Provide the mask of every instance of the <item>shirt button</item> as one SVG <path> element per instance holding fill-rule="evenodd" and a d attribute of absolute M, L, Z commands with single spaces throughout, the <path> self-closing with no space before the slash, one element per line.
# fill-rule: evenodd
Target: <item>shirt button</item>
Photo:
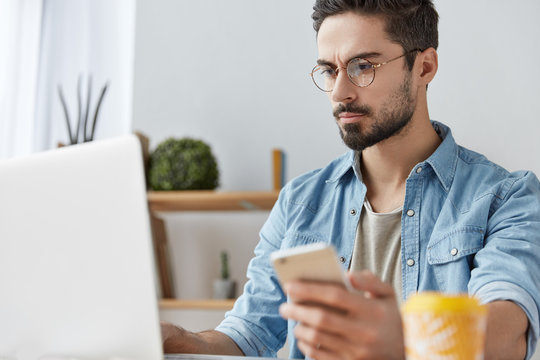
<path fill-rule="evenodd" d="M 451 255 L 454 256 L 456 256 L 458 254 L 458 250 L 457 248 L 453 248 L 451 251 Z"/>
<path fill-rule="evenodd" d="M 418 167 L 416 170 L 417 175 L 418 174 L 421 173 L 423 169 L 421 168 L 423 167 Z"/>
<path fill-rule="evenodd" d="M 341 256 L 339 259 L 340 263 L 345 263 L 346 259 L 345 257 Z"/>
<path fill-rule="evenodd" d="M 351 215 L 354 216 L 355 216 L 357 212 L 356 209 L 351 209 L 350 212 Z"/>
<path fill-rule="evenodd" d="M 411 217 L 415 215 L 415 211 L 411 209 L 410 208 L 407 212 L 407 214 L 410 218 Z"/>
<path fill-rule="evenodd" d="M 407 264 L 409 267 L 414 266 L 415 262 L 414 259 L 408 259 L 407 262 Z"/>

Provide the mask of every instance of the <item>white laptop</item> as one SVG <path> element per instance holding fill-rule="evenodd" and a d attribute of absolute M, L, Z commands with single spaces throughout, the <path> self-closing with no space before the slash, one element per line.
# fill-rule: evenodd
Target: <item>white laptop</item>
<path fill-rule="evenodd" d="M 0 359 L 29 360 L 55 358 L 107 359 L 115 357 L 129 359 L 151 360 L 162 358 L 151 242 L 140 144 L 135 136 L 121 138 L 62 148 L 0 163 Z"/>
<path fill-rule="evenodd" d="M 159 326 L 153 257 L 140 144 L 134 135 L 119 138 L 72 146 L 16 159 L 0 161 L 0 360 L 49 360 L 63 359 L 102 360 L 106 359 L 163 360 Z M 234 357 L 178 355 L 177 359 L 232 359 Z"/>

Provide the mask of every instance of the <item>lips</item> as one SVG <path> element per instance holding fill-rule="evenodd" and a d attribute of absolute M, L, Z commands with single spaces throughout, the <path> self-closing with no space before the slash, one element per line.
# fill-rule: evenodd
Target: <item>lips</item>
<path fill-rule="evenodd" d="M 343 112 L 339 114 L 339 119 L 340 119 L 342 123 L 347 124 L 355 123 L 361 121 L 366 115 L 363 113 L 362 113 Z"/>

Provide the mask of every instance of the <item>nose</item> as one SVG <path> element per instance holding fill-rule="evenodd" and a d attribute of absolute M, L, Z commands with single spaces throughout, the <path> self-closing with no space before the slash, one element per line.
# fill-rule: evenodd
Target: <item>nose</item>
<path fill-rule="evenodd" d="M 357 92 L 359 88 L 351 82 L 348 76 L 346 71 L 339 71 L 335 83 L 334 88 L 331 93 L 331 100 L 338 103 L 350 103 L 355 101 L 357 96 Z"/>

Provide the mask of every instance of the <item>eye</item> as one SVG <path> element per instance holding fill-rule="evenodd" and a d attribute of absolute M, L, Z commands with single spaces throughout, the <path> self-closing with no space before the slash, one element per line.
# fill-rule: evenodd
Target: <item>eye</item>
<path fill-rule="evenodd" d="M 372 69 L 373 65 L 369 62 L 366 60 L 358 58 L 359 59 L 354 59 L 349 62 L 347 69 L 349 75 L 355 77 L 359 76 L 364 72 Z"/>
<path fill-rule="evenodd" d="M 321 76 L 327 78 L 331 78 L 336 76 L 336 71 L 332 68 L 328 66 L 319 66 L 318 72 L 319 72 Z"/>

